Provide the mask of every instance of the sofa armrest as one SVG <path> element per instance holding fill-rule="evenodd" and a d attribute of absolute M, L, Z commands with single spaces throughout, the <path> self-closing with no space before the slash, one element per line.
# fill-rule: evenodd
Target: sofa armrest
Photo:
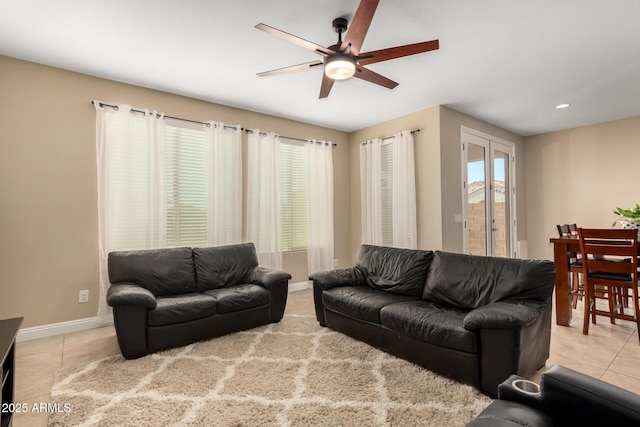
<path fill-rule="evenodd" d="M 244 278 L 248 283 L 260 285 L 268 290 L 271 294 L 271 305 L 270 322 L 275 323 L 279 322 L 283 318 L 288 294 L 288 282 L 292 277 L 288 272 L 257 266 L 250 270 Z"/>
<path fill-rule="evenodd" d="M 483 306 L 469 312 L 463 320 L 463 325 L 467 330 L 476 331 L 482 329 L 520 329 L 534 322 L 540 316 L 544 306 L 536 302 L 499 302 Z"/>
<path fill-rule="evenodd" d="M 273 286 L 275 286 L 280 283 L 286 283 L 293 277 L 288 273 L 284 271 L 271 269 L 264 267 L 255 267 L 247 273 L 246 280 L 248 283 L 261 285 L 267 289 L 271 290 Z"/>
<path fill-rule="evenodd" d="M 367 282 L 361 270 L 355 266 L 350 268 L 322 271 L 314 272 L 308 278 L 313 281 L 314 304 L 317 320 L 321 326 L 326 326 L 324 307 L 322 300 L 322 295 L 324 291 L 335 287 L 350 286 L 366 286 Z"/>
<path fill-rule="evenodd" d="M 468 313 L 463 322 L 464 327 L 475 332 L 478 336 L 480 349 L 481 383 L 481 390 L 491 396 L 495 396 L 501 383 L 512 374 L 517 374 L 526 378 L 532 375 L 544 365 L 549 356 L 552 308 L 550 299 L 543 303 L 535 301 L 502 302 L 491 304 Z"/>
<path fill-rule="evenodd" d="M 320 289 L 325 290 L 335 287 L 344 286 L 362 286 L 366 285 L 366 279 L 360 270 L 354 266 L 350 268 L 340 269 L 335 270 L 319 271 L 315 272 L 309 276 L 309 279 L 314 281 L 314 286 L 318 286 Z"/>
<path fill-rule="evenodd" d="M 111 307 L 126 305 L 131 305 L 142 306 L 149 309 L 155 309 L 157 302 L 155 295 L 150 291 L 140 286 L 130 283 L 115 283 L 110 286 L 107 295 L 107 302 Z"/>
<path fill-rule="evenodd" d="M 507 379 L 504 383 L 499 386 L 499 398 L 523 404 L 545 413 L 553 418 L 557 425 L 640 425 L 640 397 L 636 394 L 600 380 L 558 365 L 554 365 L 541 375 L 539 396 L 528 395 L 519 391 L 512 386 L 511 381 L 517 377 Z"/>
<path fill-rule="evenodd" d="M 536 391 L 529 390 L 529 392 L 524 391 L 514 385 L 515 382 L 520 381 L 531 383 L 532 382 L 518 375 L 513 374 L 506 379 L 503 383 L 499 384 L 498 389 L 498 399 L 503 400 L 507 400 L 513 402 L 522 404 L 539 410 L 542 401 L 539 384 Z"/>

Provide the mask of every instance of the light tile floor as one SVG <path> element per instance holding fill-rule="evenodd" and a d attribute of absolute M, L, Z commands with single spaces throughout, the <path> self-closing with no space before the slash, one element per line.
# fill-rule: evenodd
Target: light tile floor
<path fill-rule="evenodd" d="M 545 367 L 536 373 L 531 379 L 537 382 L 542 372 L 553 364 L 560 364 L 640 394 L 640 346 L 635 324 L 618 320 L 616 325 L 611 325 L 606 318 L 599 317 L 597 325 L 591 325 L 589 335 L 582 335 L 582 303 L 578 303 L 578 309 L 573 310 L 573 318 L 570 327 L 555 326 L 555 317 L 552 322 L 551 353 Z M 15 401 L 19 403 L 27 403 L 30 409 L 34 403 L 45 403 L 50 401 L 50 391 L 56 371 L 83 365 L 91 361 L 120 353 L 113 326 L 111 326 L 97 329 L 18 343 L 16 353 L 16 382 Z M 290 314 L 314 314 L 313 295 L 311 289 L 289 293 L 286 311 Z M 18 427 L 28 427 L 47 426 L 49 414 L 43 413 L 16 414 L 13 426 Z"/>

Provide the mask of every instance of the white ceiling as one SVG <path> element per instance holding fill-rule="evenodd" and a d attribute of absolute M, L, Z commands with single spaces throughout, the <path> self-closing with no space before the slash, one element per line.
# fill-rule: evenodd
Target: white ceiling
<path fill-rule="evenodd" d="M 356 79 L 336 83 L 328 99 L 318 100 L 322 69 L 259 79 L 255 73 L 319 59 L 317 55 L 253 28 L 261 22 L 327 47 L 338 40 L 330 25 L 334 17 L 352 18 L 360 0 L 189 0 L 185 1 L 157 0 L 0 0 L 0 54 L 92 75 L 346 131 L 351 131 L 440 104 L 525 136 L 640 115 L 640 0 L 381 0 L 361 51 L 368 51 L 434 39 L 441 40 L 437 51 L 371 65 L 371 69 L 400 83 L 393 91 Z M 555 104 L 572 103 L 569 109 L 555 110 Z"/>

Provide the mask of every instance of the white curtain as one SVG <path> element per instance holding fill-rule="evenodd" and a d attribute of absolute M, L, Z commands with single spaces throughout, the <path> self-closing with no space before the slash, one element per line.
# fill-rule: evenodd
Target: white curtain
<path fill-rule="evenodd" d="M 403 131 L 386 140 L 374 139 L 363 143 L 360 148 L 361 198 L 362 220 L 362 243 L 413 249 L 417 248 L 416 196 L 415 179 L 414 143 L 411 131 Z"/>
<path fill-rule="evenodd" d="M 100 293 L 98 315 L 99 321 L 109 321 L 111 311 L 106 302 L 106 295 L 109 285 L 107 266 L 107 256 L 110 251 L 154 248 L 166 246 L 166 234 L 165 133 L 163 116 L 155 111 L 133 112 L 130 106 L 120 105 L 116 108 L 102 107 L 100 101 L 93 101 L 96 108 L 96 142 L 98 181 L 99 258 L 100 267 Z"/>
<path fill-rule="evenodd" d="M 206 167 L 207 179 L 207 244 L 213 246 L 240 243 L 242 239 L 242 169 L 241 130 L 240 126 L 229 126 L 219 122 L 210 122 L 204 125 L 205 138 L 207 149 Z"/>
<path fill-rule="evenodd" d="M 282 270 L 281 231 L 282 226 L 281 179 L 280 142 L 279 136 L 273 133 L 262 133 L 257 129 L 250 131 L 248 139 L 247 204 L 247 240 L 255 244 L 261 266 Z"/>
<path fill-rule="evenodd" d="M 381 161 L 382 139 L 376 138 L 363 143 L 360 147 L 360 165 L 361 187 L 361 211 L 362 215 L 361 232 L 361 239 L 363 244 L 383 245 L 382 230 L 381 171 Z"/>
<path fill-rule="evenodd" d="M 392 143 L 392 201 L 393 247 L 416 249 L 417 245 L 416 196 L 414 152 L 414 142 L 412 133 L 406 130 L 394 136 Z"/>
<path fill-rule="evenodd" d="M 330 142 L 310 140 L 305 145 L 307 157 L 307 239 L 308 274 L 321 270 L 329 270 L 334 268 L 334 240 L 333 203 L 334 198 L 333 179 L 333 161 L 332 156 L 333 146 Z"/>

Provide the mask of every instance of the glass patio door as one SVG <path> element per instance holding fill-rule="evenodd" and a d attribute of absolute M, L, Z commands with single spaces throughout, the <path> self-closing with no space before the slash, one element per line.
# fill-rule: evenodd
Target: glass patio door
<path fill-rule="evenodd" d="M 515 183 L 513 177 L 513 166 L 514 146 L 506 142 L 496 141 L 490 138 L 464 131 L 462 135 L 463 159 L 463 206 L 464 216 L 463 223 L 464 249 L 466 253 L 474 255 L 509 257 L 515 256 L 514 249 L 515 225 L 513 196 L 515 192 Z"/>

